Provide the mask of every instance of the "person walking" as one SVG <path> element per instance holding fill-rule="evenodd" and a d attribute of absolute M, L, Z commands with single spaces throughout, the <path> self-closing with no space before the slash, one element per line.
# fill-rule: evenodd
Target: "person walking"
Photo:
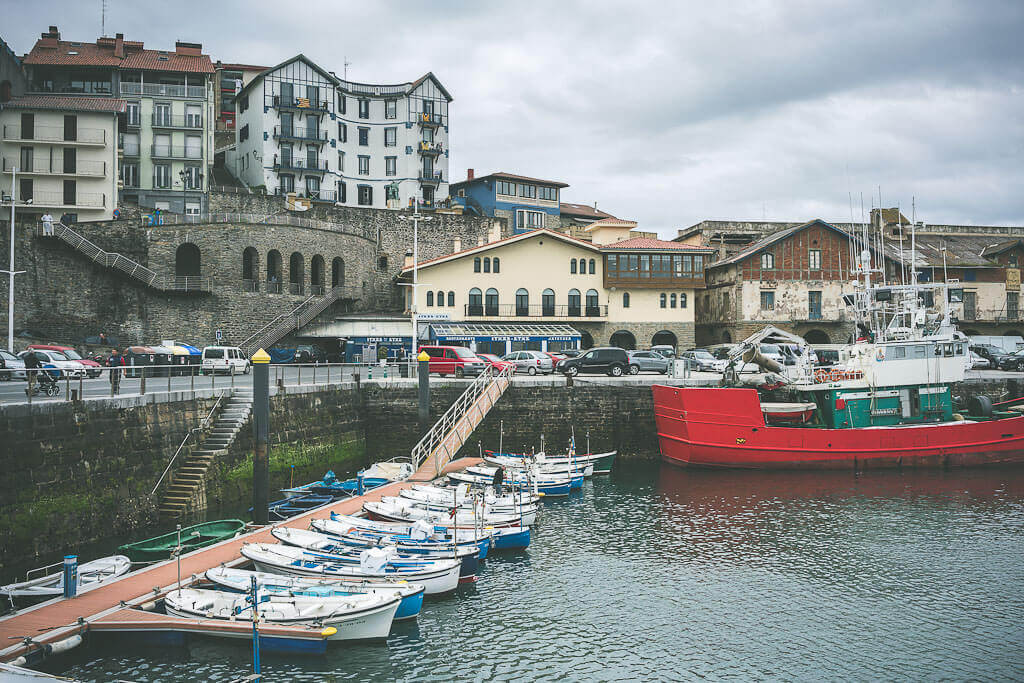
<path fill-rule="evenodd" d="M 502 489 L 504 477 L 504 467 L 498 467 L 493 476 L 492 483 L 496 496 L 502 495 Z"/>
<path fill-rule="evenodd" d="M 24 357 L 24 361 L 26 372 L 26 395 L 32 395 L 34 384 L 37 378 L 38 369 L 41 367 L 39 361 L 34 352 L 29 351 Z"/>
<path fill-rule="evenodd" d="M 43 226 L 43 236 L 54 236 L 53 217 L 48 211 L 42 215 L 41 219 Z"/>
<path fill-rule="evenodd" d="M 118 395 L 120 382 L 124 372 L 123 368 L 125 364 L 123 356 L 119 353 L 117 349 L 111 349 L 111 354 L 107 360 L 107 365 L 110 369 L 108 375 L 109 380 L 111 387 L 111 395 Z"/>

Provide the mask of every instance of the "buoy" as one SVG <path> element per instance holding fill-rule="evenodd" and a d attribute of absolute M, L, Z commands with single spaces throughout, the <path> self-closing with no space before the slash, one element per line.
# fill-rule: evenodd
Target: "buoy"
<path fill-rule="evenodd" d="M 320 635 L 324 638 L 329 638 L 337 633 L 337 629 L 334 627 L 328 627 L 321 630 Z"/>

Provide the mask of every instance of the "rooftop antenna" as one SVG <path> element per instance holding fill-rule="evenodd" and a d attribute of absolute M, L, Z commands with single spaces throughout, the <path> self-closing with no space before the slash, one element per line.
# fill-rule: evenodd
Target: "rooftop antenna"
<path fill-rule="evenodd" d="M 107 0 L 101 0 L 101 36 L 106 38 L 105 23 L 105 18 L 107 6 Z"/>
<path fill-rule="evenodd" d="M 347 69 L 352 63 L 347 60 L 347 55 L 343 59 L 343 76 L 344 80 L 347 80 Z"/>

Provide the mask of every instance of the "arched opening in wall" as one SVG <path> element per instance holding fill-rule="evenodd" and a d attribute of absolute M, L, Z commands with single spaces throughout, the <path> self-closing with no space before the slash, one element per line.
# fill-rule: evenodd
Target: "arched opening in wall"
<path fill-rule="evenodd" d="M 653 335 L 651 343 L 652 346 L 666 345 L 671 347 L 675 350 L 677 346 L 678 342 L 677 336 L 673 332 L 666 330 L 661 330 Z"/>
<path fill-rule="evenodd" d="M 580 343 L 582 349 L 588 349 L 594 347 L 594 341 L 592 335 L 588 332 L 584 331 L 580 333 L 581 337 Z"/>
<path fill-rule="evenodd" d="M 290 257 L 289 266 L 289 293 L 297 295 L 304 294 L 304 283 L 305 279 L 304 266 L 304 259 L 301 253 L 297 252 L 293 252 Z"/>
<path fill-rule="evenodd" d="M 731 334 L 727 331 L 722 332 L 722 342 L 725 343 L 732 343 L 732 338 Z"/>
<path fill-rule="evenodd" d="M 969 337 L 977 336 L 981 336 L 979 331 L 971 329 L 972 330 L 966 330 L 965 329 L 964 334 Z"/>
<path fill-rule="evenodd" d="M 612 346 L 621 348 L 627 350 L 632 350 L 636 349 L 636 341 L 635 337 L 630 331 L 621 330 L 611 334 L 610 345 Z"/>
<path fill-rule="evenodd" d="M 345 265 L 343 259 L 337 257 L 332 260 L 332 275 L 331 277 L 332 287 L 344 286 L 345 276 Z"/>
<path fill-rule="evenodd" d="M 806 342 L 811 345 L 820 344 L 829 344 L 831 340 L 828 334 L 822 330 L 814 329 L 803 335 Z"/>
<path fill-rule="evenodd" d="M 325 290 L 325 262 L 322 255 L 317 254 L 311 259 L 310 270 L 311 294 L 318 295 L 324 294 Z"/>
<path fill-rule="evenodd" d="M 279 251 L 275 249 L 268 252 L 266 266 L 267 293 L 281 293 L 282 289 L 282 257 Z"/>
<path fill-rule="evenodd" d="M 246 291 L 254 292 L 258 290 L 258 253 L 254 247 L 248 247 L 243 251 L 242 266 L 242 274 L 243 286 Z"/>
<path fill-rule="evenodd" d="M 1005 331 L 1004 336 L 1022 336 L 1021 331 L 1019 330 L 1013 329 L 1012 329 Z"/>
<path fill-rule="evenodd" d="M 184 243 L 177 248 L 175 256 L 175 273 L 176 277 L 182 277 L 199 276 L 201 273 L 201 254 L 199 249 L 195 244 L 189 243 Z"/>

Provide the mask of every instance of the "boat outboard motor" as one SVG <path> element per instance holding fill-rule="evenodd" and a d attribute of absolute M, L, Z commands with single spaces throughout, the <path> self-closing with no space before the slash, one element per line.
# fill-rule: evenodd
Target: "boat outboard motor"
<path fill-rule="evenodd" d="M 389 553 L 386 549 L 378 547 L 371 547 L 361 552 L 359 557 L 360 563 L 360 567 L 365 571 L 376 573 L 380 572 L 384 568 L 388 561 L 389 557 Z"/>
<path fill-rule="evenodd" d="M 433 532 L 433 525 L 423 520 L 417 520 L 410 526 L 410 537 L 414 540 L 420 541 L 427 540 Z"/>
<path fill-rule="evenodd" d="M 764 356 L 759 350 L 759 346 L 755 346 L 742 354 L 741 358 L 744 363 L 748 363 L 752 362 L 768 372 L 778 373 L 782 373 L 782 366 L 775 361 Z"/>

